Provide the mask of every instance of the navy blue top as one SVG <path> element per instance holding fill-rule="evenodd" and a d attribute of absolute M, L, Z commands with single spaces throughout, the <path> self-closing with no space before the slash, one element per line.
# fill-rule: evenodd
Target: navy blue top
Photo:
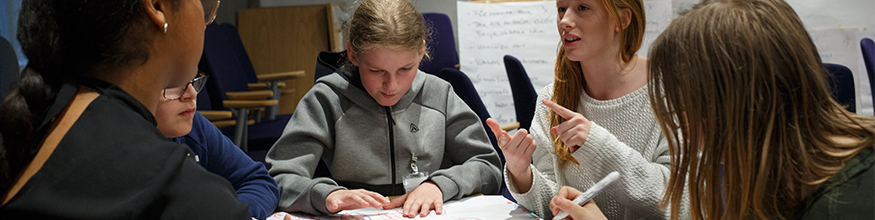
<path fill-rule="evenodd" d="M 249 204 L 249 213 L 256 219 L 266 219 L 276 209 L 280 194 L 275 180 L 270 176 L 262 163 L 254 161 L 248 156 L 217 128 L 197 111 L 193 120 L 191 132 L 187 135 L 175 138 L 170 138 L 170 140 L 188 145 L 197 156 L 198 163 L 209 171 L 225 178 L 231 183 L 236 191 L 240 201 Z"/>

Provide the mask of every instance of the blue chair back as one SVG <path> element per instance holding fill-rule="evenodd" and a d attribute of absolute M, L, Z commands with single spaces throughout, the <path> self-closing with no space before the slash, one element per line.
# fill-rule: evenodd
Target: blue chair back
<path fill-rule="evenodd" d="M 834 99 L 839 103 L 846 106 L 846 109 L 851 112 L 855 112 L 856 108 L 855 103 L 855 83 L 852 71 L 846 66 L 838 64 L 824 63 L 824 66 L 829 74 L 827 77 L 831 93 Z"/>
<path fill-rule="evenodd" d="M 14 50 L 11 44 L 4 38 L 0 37 L 0 103 L 2 103 L 6 96 L 18 83 L 20 78 L 20 73 L 18 64 L 18 60 Z"/>
<path fill-rule="evenodd" d="M 504 55 L 504 62 L 513 97 L 515 113 L 517 120 L 520 124 L 520 128 L 529 129 L 533 118 L 537 101 L 537 94 L 521 62 L 516 58 L 510 55 Z"/>
<path fill-rule="evenodd" d="M 478 93 L 469 78 L 463 73 L 457 69 L 448 67 L 441 69 L 438 74 L 433 74 L 444 80 L 451 84 L 456 94 L 478 115 L 490 141 L 499 156 L 502 167 L 505 163 L 505 159 L 501 150 L 498 146 L 495 136 L 486 123 L 486 119 L 490 118 L 490 116 Z M 507 189 L 506 185 L 502 179 L 500 190 L 501 194 L 506 198 L 515 201 Z"/>
<path fill-rule="evenodd" d="M 258 82 L 258 80 L 249 56 L 243 44 L 238 32 L 238 29 L 232 25 L 228 23 L 224 23 L 219 25 L 220 29 L 227 37 L 229 41 L 229 45 L 238 59 L 243 71 L 243 75 L 245 75 L 248 83 L 254 83 Z"/>
<path fill-rule="evenodd" d="M 196 102 L 197 106 L 197 110 L 216 110 L 218 109 L 213 109 L 211 97 L 209 93 L 209 86 L 204 86 L 200 92 L 198 93 Z M 208 83 L 209 84 L 210 79 L 208 78 L 207 84 Z"/>
<path fill-rule="evenodd" d="M 870 87 L 870 91 L 873 98 L 873 103 L 875 103 L 875 43 L 872 39 L 866 38 L 861 39 L 861 48 L 862 50 L 864 63 L 866 67 L 868 79 Z"/>
<path fill-rule="evenodd" d="M 451 84 L 456 94 L 478 115 L 485 130 L 499 155 L 503 164 L 504 160 L 501 150 L 497 147 L 497 143 L 494 135 L 489 128 L 485 121 L 491 117 L 488 112 L 473 84 L 467 76 L 459 70 L 452 68 L 444 68 L 437 74 L 433 74 L 435 75 Z"/>
<path fill-rule="evenodd" d="M 226 92 L 250 91 L 247 84 L 258 81 L 251 63 L 236 29 L 232 25 L 211 23 L 205 30 L 204 51 L 199 66 L 200 70 L 210 75 L 206 87 L 206 91 L 199 94 L 199 109 L 207 110 L 208 106 L 212 107 L 211 110 L 226 110 L 222 101 L 227 99 Z M 244 135 L 245 146 L 251 151 L 268 150 L 280 136 L 291 115 L 285 114 L 277 115 L 275 120 L 266 120 L 247 126 Z M 235 132 L 235 127 L 227 127 L 220 129 L 226 136 L 233 137 Z M 204 104 L 205 100 L 210 100 L 208 104 Z"/>
<path fill-rule="evenodd" d="M 220 110 L 225 108 L 221 101 L 227 99 L 225 93 L 229 92 L 248 91 L 249 76 L 247 76 L 244 63 L 236 53 L 231 39 L 221 28 L 218 24 L 214 23 L 208 25 L 205 31 L 204 47 L 203 54 L 199 64 L 199 69 L 211 76 L 207 84 L 209 95 L 212 98 L 211 105 L 214 109 Z M 237 41 L 238 45 L 241 42 Z"/>
<path fill-rule="evenodd" d="M 432 40 L 428 45 L 429 50 L 431 56 L 430 60 L 424 59 L 418 68 L 427 73 L 434 74 L 438 74 L 442 68 L 453 67 L 457 64 L 459 64 L 459 57 L 456 49 L 456 45 L 451 22 L 449 18 L 446 14 L 438 13 L 423 13 L 427 25 L 430 24 L 432 28 Z"/>

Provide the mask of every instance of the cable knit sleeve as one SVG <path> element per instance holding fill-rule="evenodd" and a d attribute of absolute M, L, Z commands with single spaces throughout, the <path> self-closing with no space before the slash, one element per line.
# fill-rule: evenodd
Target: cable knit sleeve
<path fill-rule="evenodd" d="M 669 167 L 670 157 L 665 140 L 660 140 L 655 152 L 660 152 L 652 158 L 645 158 L 640 153 L 621 142 L 612 134 L 596 123 L 593 123 L 587 142 L 571 155 L 583 163 L 587 163 L 587 166 L 581 166 L 583 171 L 599 177 L 604 176 L 613 171 L 619 172 L 623 177 L 605 192 L 610 195 L 627 209 L 627 220 L 630 214 L 637 216 L 650 218 L 662 216 L 657 218 L 668 218 L 668 208 L 665 213 L 659 208 L 659 204 L 669 180 L 670 171 Z"/>
<path fill-rule="evenodd" d="M 523 206 L 544 218 L 551 218 L 552 214 L 549 209 L 549 202 L 561 186 L 568 185 L 583 191 L 612 171 L 618 171 L 623 177 L 604 191 L 595 199 L 603 213 L 611 219 L 664 219 L 669 217 L 669 209 L 661 210 L 658 205 L 664 194 L 670 175 L 670 155 L 666 141 L 654 119 L 649 108 L 649 100 L 639 100 L 647 97 L 646 88 L 616 100 L 602 101 L 582 111 L 582 106 L 578 106 L 578 112 L 583 112 L 593 123 L 586 143 L 571 154 L 581 165 L 570 163 L 559 169 L 556 156 L 552 153 L 555 149 L 550 139 L 549 126 L 547 119 L 547 107 L 539 102 L 536 111 L 530 131 L 538 145 L 533 157 L 533 179 L 532 188 L 527 192 L 520 195 L 515 184 L 507 179 L 508 187 L 515 199 Z M 553 90 L 552 83 L 540 91 L 538 100 L 550 99 Z M 689 218 L 689 201 L 684 199 L 680 215 L 681 219 Z M 613 133 L 603 126 L 606 122 L 618 133 Z M 633 146 L 621 140 L 633 141 Z M 614 134 L 623 135 L 620 139 Z"/>
<path fill-rule="evenodd" d="M 550 140 L 549 131 L 549 126 L 546 121 L 546 115 L 545 106 L 539 102 L 530 129 L 530 133 L 536 141 L 537 147 L 533 155 L 533 163 L 532 167 L 533 177 L 533 182 L 531 188 L 525 193 L 520 194 L 515 182 L 510 178 L 510 174 L 505 167 L 504 173 L 506 183 L 511 194 L 518 203 L 543 218 L 552 218 L 552 214 L 549 209 L 549 202 L 553 196 L 557 194 L 559 186 L 556 182 L 555 161 L 555 155 L 552 153 L 553 149 L 553 145 Z M 539 92 L 538 100 L 550 99 L 553 87 L 551 83 Z"/>
<path fill-rule="evenodd" d="M 602 193 L 626 209 L 623 212 L 624 219 L 632 219 L 649 218 L 666 219 L 670 217 L 670 208 L 661 211 L 659 204 L 665 192 L 670 176 L 670 155 L 667 141 L 659 128 L 650 108 L 646 88 L 636 91 L 624 98 L 626 102 L 633 103 L 628 105 L 617 105 L 625 109 L 613 109 L 609 108 L 592 110 L 591 115 L 610 115 L 596 112 L 616 112 L 620 116 L 604 117 L 599 118 L 605 122 L 600 124 L 593 120 L 588 138 L 584 144 L 571 155 L 581 163 L 578 167 L 581 173 L 586 173 L 595 181 L 616 170 L 623 177 Z M 689 202 L 685 196 L 679 215 L 681 219 L 689 218 Z M 607 124 L 614 127 L 615 134 L 608 130 L 603 124 Z M 614 134 L 627 136 L 625 141 Z M 612 106 L 617 104 L 609 102 L 605 106 Z M 635 125 L 629 127 L 630 122 Z M 633 142 L 638 145 L 629 144 Z"/>

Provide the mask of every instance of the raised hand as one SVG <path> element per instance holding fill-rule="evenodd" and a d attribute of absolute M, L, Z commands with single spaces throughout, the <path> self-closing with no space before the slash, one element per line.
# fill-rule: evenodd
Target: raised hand
<path fill-rule="evenodd" d="M 403 211 L 402 213 L 404 217 L 413 218 L 418 214 L 422 217 L 427 216 L 431 210 L 435 210 L 436 214 L 441 215 L 444 211 L 442 207 L 443 198 L 440 188 L 433 182 L 428 181 L 422 183 L 412 191 L 392 200 L 389 204 L 386 205 L 382 208 L 389 209 L 394 208 L 403 204 Z"/>
<path fill-rule="evenodd" d="M 570 214 L 566 219 L 580 220 L 607 219 L 597 206 L 593 200 L 588 201 L 582 206 L 574 203 L 572 200 L 583 193 L 578 190 L 568 186 L 562 186 L 556 196 L 550 201 L 550 209 L 553 215 L 557 215 L 560 210 Z"/>
<path fill-rule="evenodd" d="M 532 173 L 530 165 L 532 161 L 532 156 L 537 146 L 532 136 L 524 129 L 520 129 L 511 137 L 506 131 L 502 130 L 496 121 L 490 118 L 486 122 L 495 135 L 499 146 L 505 156 L 507 169 L 512 175 L 511 177 L 521 193 L 527 192 L 531 185 L 532 179 Z"/>
<path fill-rule="evenodd" d="M 341 189 L 332 192 L 327 196 L 325 205 L 329 212 L 335 213 L 344 210 L 358 209 L 367 207 L 380 208 L 384 206 L 390 202 L 389 199 L 378 193 L 362 189 L 351 190 Z"/>
<path fill-rule="evenodd" d="M 562 141 L 573 151 L 577 149 L 584 144 L 587 139 L 591 129 L 591 122 L 579 113 L 572 111 L 549 100 L 542 100 L 543 104 L 552 110 L 567 121 L 551 128 L 550 132 L 555 135 L 559 136 Z"/>

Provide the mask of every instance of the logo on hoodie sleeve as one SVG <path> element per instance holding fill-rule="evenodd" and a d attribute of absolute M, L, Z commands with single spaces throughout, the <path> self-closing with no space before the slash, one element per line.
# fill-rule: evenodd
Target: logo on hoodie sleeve
<path fill-rule="evenodd" d="M 410 126 L 410 131 L 411 133 L 415 133 L 419 131 L 420 129 L 415 124 L 411 123 Z"/>

